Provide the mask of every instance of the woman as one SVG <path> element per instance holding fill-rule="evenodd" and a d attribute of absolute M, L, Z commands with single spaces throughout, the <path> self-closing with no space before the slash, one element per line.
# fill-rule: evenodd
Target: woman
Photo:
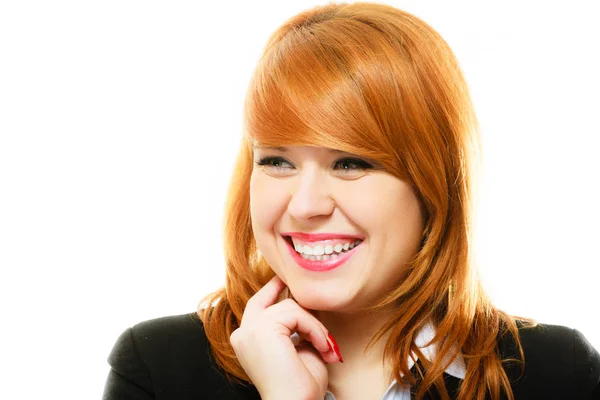
<path fill-rule="evenodd" d="M 105 399 L 261 398 L 266 399 L 501 399 L 600 399 L 600 356 L 576 329 L 540 324 L 508 315 L 494 307 L 485 295 L 470 260 L 472 150 L 477 148 L 477 124 L 467 87 L 455 57 L 443 39 L 432 28 L 414 16 L 388 6 L 365 3 L 319 6 L 291 18 L 272 35 L 254 74 L 245 102 L 245 134 L 230 189 L 225 229 L 226 287 L 207 297 L 196 313 L 147 321 L 123 332 L 108 360 L 112 367 L 105 390 Z"/>

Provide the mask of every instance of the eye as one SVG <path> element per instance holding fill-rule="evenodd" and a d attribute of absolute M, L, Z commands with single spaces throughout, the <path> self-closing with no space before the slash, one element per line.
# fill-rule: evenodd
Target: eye
<path fill-rule="evenodd" d="M 268 156 L 260 158 L 257 162 L 256 160 L 256 165 L 268 167 L 276 169 L 282 169 L 293 168 L 293 166 L 287 161 L 284 158 L 276 156 Z"/>
<path fill-rule="evenodd" d="M 334 169 L 340 170 L 345 173 L 347 172 L 350 173 L 357 171 L 362 171 L 373 168 L 373 166 L 365 161 L 360 159 L 348 158 L 342 158 L 344 159 L 337 160 L 334 164 Z"/>

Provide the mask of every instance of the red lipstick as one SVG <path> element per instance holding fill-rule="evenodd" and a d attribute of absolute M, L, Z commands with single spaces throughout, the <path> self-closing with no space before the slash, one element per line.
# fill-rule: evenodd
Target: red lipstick
<path fill-rule="evenodd" d="M 360 244 L 347 251 L 340 253 L 332 259 L 324 260 L 313 260 L 307 259 L 297 252 L 290 240 L 284 238 L 284 240 L 291 256 L 298 265 L 304 269 L 315 272 L 323 272 L 332 270 L 344 264 L 357 250 Z M 330 234 L 302 234 L 294 233 L 287 236 L 292 236 L 300 240 L 308 242 L 314 242 L 319 240 L 336 239 L 342 239 L 359 240 L 357 236 L 350 235 Z"/>
<path fill-rule="evenodd" d="M 312 233 L 314 234 L 299 232 L 284 232 L 280 235 L 296 238 L 300 240 L 308 242 L 312 242 L 331 239 L 340 239 L 359 240 L 363 240 L 365 237 L 358 235 L 345 234 L 329 233 Z"/>

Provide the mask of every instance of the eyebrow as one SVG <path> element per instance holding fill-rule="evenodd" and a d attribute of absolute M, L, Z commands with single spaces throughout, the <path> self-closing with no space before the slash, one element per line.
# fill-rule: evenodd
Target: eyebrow
<path fill-rule="evenodd" d="M 288 148 L 287 147 L 283 147 L 277 146 L 276 147 L 264 146 L 255 145 L 254 148 L 257 149 L 266 149 L 275 150 L 283 152 L 287 152 Z M 342 153 L 346 153 L 345 151 L 334 149 L 327 149 L 328 152 L 337 154 Z"/>

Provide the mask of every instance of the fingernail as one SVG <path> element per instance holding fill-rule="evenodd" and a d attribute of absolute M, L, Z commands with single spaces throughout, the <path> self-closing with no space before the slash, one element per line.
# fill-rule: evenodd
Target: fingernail
<path fill-rule="evenodd" d="M 331 351 L 333 351 L 337 356 L 341 363 L 342 362 L 343 364 L 343 359 L 340 352 L 339 348 L 335 340 L 331 334 L 329 332 L 328 334 L 328 343 Z"/>

